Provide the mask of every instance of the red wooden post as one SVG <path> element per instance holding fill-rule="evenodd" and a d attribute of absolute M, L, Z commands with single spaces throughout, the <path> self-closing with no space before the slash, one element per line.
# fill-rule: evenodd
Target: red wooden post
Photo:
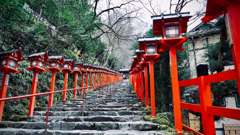
<path fill-rule="evenodd" d="M 90 90 L 92 93 L 92 70 L 90 73 L 90 86 L 91 86 Z"/>
<path fill-rule="evenodd" d="M 136 92 L 138 99 L 139 97 L 138 90 L 139 86 L 137 85 L 139 85 L 138 78 L 138 71 L 136 74 Z"/>
<path fill-rule="evenodd" d="M 154 80 L 154 65 L 153 60 L 150 60 L 150 67 L 149 65 L 150 69 L 150 91 L 151 95 L 150 93 L 151 99 L 151 113 L 154 118 L 156 117 L 155 106 L 155 95 Z"/>
<path fill-rule="evenodd" d="M 107 90 L 106 97 L 108 93 L 108 73 L 106 73 L 106 80 Z"/>
<path fill-rule="evenodd" d="M 239 16 L 240 10 L 240 5 L 232 3 L 227 8 L 227 9 L 229 20 L 230 25 L 231 29 L 231 33 L 233 41 L 232 50 L 232 54 L 234 62 L 234 64 L 236 71 L 237 76 L 238 92 L 239 93 L 240 93 L 240 38 L 239 39 L 240 29 L 240 20 Z M 239 94 L 239 98 L 240 96 L 240 94 Z"/>
<path fill-rule="evenodd" d="M 149 98 L 148 93 L 148 67 L 146 66 L 144 67 L 145 79 L 145 104 L 147 109 L 149 105 L 149 101 L 148 96 Z"/>
<path fill-rule="evenodd" d="M 143 83 L 143 70 L 141 70 L 140 72 L 141 76 L 140 74 L 141 80 L 141 102 L 144 102 L 144 96 Z"/>
<path fill-rule="evenodd" d="M 137 95 L 137 75 L 138 74 L 134 73 L 134 89 Z"/>
<path fill-rule="evenodd" d="M 74 81 L 74 89 L 78 88 L 77 87 L 78 78 L 78 74 L 79 74 L 83 73 L 81 71 L 82 65 L 83 67 L 83 62 L 77 61 L 73 63 L 73 73 L 75 74 Z M 77 90 L 74 90 L 73 98 L 76 98 L 77 94 Z"/>
<path fill-rule="evenodd" d="M 198 83 L 199 87 L 199 95 L 201 107 L 202 122 L 203 130 L 204 135 L 212 135 L 216 134 L 215 129 L 214 116 L 210 114 L 207 113 L 207 107 L 212 106 L 212 99 L 211 92 L 211 88 L 209 83 L 204 83 L 204 76 L 202 76 L 197 79 L 199 79 Z"/>
<path fill-rule="evenodd" d="M 77 87 L 78 75 L 78 74 L 79 73 L 75 72 L 75 76 L 74 89 L 78 88 Z M 74 90 L 74 94 L 73 98 L 76 98 L 77 90 Z"/>
<path fill-rule="evenodd" d="M 88 87 L 88 72 L 86 72 L 86 87 Z M 88 92 L 88 88 L 86 88 L 86 92 Z"/>
<path fill-rule="evenodd" d="M 86 73 L 82 72 L 82 80 L 81 87 L 83 88 L 84 86 L 84 74 Z M 84 91 L 84 90 L 85 89 L 81 89 L 81 93 L 83 96 Z"/>
<path fill-rule="evenodd" d="M 99 73 L 98 77 L 98 81 L 97 82 L 99 86 L 100 84 L 101 85 L 100 79 L 101 77 L 101 73 Z M 100 86 L 99 91 L 99 103 L 100 105 L 101 93 L 101 86 Z M 100 82 L 100 83 L 99 84 L 99 82 Z"/>
<path fill-rule="evenodd" d="M 4 72 L 4 73 L 1 89 L 0 94 L 0 98 L 5 98 L 6 96 L 7 89 L 8 85 L 9 77 L 10 74 L 6 72 Z M 0 120 L 1 122 L 2 118 L 4 106 L 5 101 L 1 101 L 0 104 Z"/>
<path fill-rule="evenodd" d="M 176 49 L 175 47 L 170 47 L 170 52 L 171 66 L 171 70 L 172 86 L 173 101 L 174 107 L 173 105 L 174 110 L 174 114 L 175 128 L 176 131 L 174 131 L 178 134 L 182 134 L 182 115 L 180 103 L 181 103 L 180 91 L 178 79 L 177 61 Z"/>
<path fill-rule="evenodd" d="M 64 89 L 62 90 L 66 90 L 67 89 L 68 77 L 68 73 L 72 73 L 73 71 L 72 72 L 72 67 L 75 63 L 74 59 L 64 59 L 63 67 L 61 71 L 63 71 L 65 74 L 64 85 Z M 66 100 L 66 92 L 63 92 L 63 99 L 61 100 Z"/>
<path fill-rule="evenodd" d="M 50 92 L 53 92 L 54 91 L 55 81 L 55 77 L 56 73 L 54 70 L 52 73 L 51 83 Z M 53 94 L 50 94 L 50 100 L 49 98 L 50 106 L 52 106 L 53 100 Z"/>
<path fill-rule="evenodd" d="M 139 94 L 138 92 L 139 96 L 139 99 L 141 99 L 141 73 L 142 72 L 138 71 L 138 86 Z"/>
<path fill-rule="evenodd" d="M 94 82 L 94 89 L 95 91 L 96 87 L 95 88 L 97 79 L 97 74 L 95 70 Z"/>
<path fill-rule="evenodd" d="M 100 83 L 102 85 L 101 90 L 101 100 L 103 97 L 103 90 L 104 82 L 103 77 L 104 75 L 102 71 L 101 70 Z"/>
<path fill-rule="evenodd" d="M 68 72 L 64 72 L 65 74 L 64 85 L 64 89 L 62 90 L 66 90 L 67 88 L 68 76 Z M 63 99 L 61 100 L 66 100 L 66 92 L 63 92 Z"/>
<path fill-rule="evenodd" d="M 31 94 L 36 94 L 36 91 L 38 79 L 38 73 L 36 72 L 34 72 L 34 75 L 32 85 L 32 89 Z M 35 97 L 31 97 L 30 100 L 29 109 L 28 116 L 32 116 L 33 114 L 35 101 Z"/>

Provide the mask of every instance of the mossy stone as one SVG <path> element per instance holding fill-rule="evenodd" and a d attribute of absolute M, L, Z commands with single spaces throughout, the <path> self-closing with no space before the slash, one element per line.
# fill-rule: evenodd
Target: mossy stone
<path fill-rule="evenodd" d="M 160 127 L 160 130 L 167 130 L 169 127 L 166 125 L 160 125 L 159 129 Z"/>
<path fill-rule="evenodd" d="M 21 115 L 14 115 L 11 120 L 14 121 L 27 121 L 27 117 L 29 116 Z"/>
<path fill-rule="evenodd" d="M 152 120 L 154 124 L 155 123 L 162 125 L 166 125 L 170 126 L 170 122 L 167 120 L 163 118 L 155 118 Z"/>
<path fill-rule="evenodd" d="M 143 120 L 147 121 L 151 121 L 152 119 L 153 118 L 149 115 L 145 115 L 143 118 Z"/>

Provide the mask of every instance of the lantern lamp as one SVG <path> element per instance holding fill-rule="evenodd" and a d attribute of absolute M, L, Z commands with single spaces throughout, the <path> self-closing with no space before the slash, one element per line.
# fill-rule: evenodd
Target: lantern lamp
<path fill-rule="evenodd" d="M 140 61 L 141 62 L 145 61 L 144 60 L 143 56 L 141 56 L 145 54 L 145 52 L 146 51 L 137 49 L 136 52 L 137 56 Z"/>
<path fill-rule="evenodd" d="M 187 23 L 189 19 L 191 17 L 189 12 L 183 12 L 185 13 L 170 14 L 166 14 L 151 16 L 151 17 L 153 20 L 153 32 L 155 36 L 163 36 L 164 40 L 166 38 L 170 38 L 181 37 L 181 34 L 187 32 Z"/>
<path fill-rule="evenodd" d="M 83 62 L 78 61 L 74 63 L 76 64 L 74 65 L 73 66 L 73 72 L 81 73 L 81 69 Z"/>
<path fill-rule="evenodd" d="M 39 52 L 41 53 L 36 53 L 29 55 L 28 59 L 30 60 L 30 66 L 31 67 L 27 68 L 27 70 L 37 72 L 46 72 L 46 70 L 44 70 L 44 68 L 45 62 L 49 62 L 49 60 L 48 56 L 46 52 Z"/>
<path fill-rule="evenodd" d="M 62 56 L 49 56 L 49 68 L 47 68 L 47 70 L 59 72 L 62 72 L 60 70 L 60 66 L 63 62 L 64 61 L 64 57 Z"/>
<path fill-rule="evenodd" d="M 86 63 L 83 63 L 82 71 L 87 72 L 88 70 L 88 65 L 90 64 Z"/>
<path fill-rule="evenodd" d="M 20 73 L 17 69 L 18 61 L 20 61 L 25 60 L 22 55 L 21 51 L 18 49 L 13 49 L 15 50 L 3 51 L 5 52 L 0 52 L 0 72 L 16 73 Z"/>
<path fill-rule="evenodd" d="M 159 45 L 158 41 L 163 38 L 161 37 L 140 37 L 139 39 L 138 37 L 139 46 L 139 50 L 143 50 L 145 52 L 145 56 L 154 57 L 157 55 L 158 55 L 157 52 L 157 48 L 160 48 L 160 43 Z"/>
<path fill-rule="evenodd" d="M 68 72 L 72 72 L 72 65 L 76 64 L 75 63 L 74 59 L 72 58 L 68 59 L 64 59 L 63 63 L 63 67 L 61 71 Z"/>
<path fill-rule="evenodd" d="M 88 68 L 88 72 L 92 72 L 93 70 L 93 64 L 89 64 Z"/>

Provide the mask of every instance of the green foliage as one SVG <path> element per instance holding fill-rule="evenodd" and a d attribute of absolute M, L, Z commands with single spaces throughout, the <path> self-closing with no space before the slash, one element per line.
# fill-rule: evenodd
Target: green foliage
<path fill-rule="evenodd" d="M 99 18 L 95 16 L 93 9 L 93 5 L 90 4 L 88 0 L 74 0 L 68 1 L 62 0 L 56 1 L 50 0 L 46 1 L 38 0 L 4 0 L 0 2 L 0 51 L 21 47 L 22 54 L 26 59 L 31 53 L 48 51 L 48 55 L 63 55 L 67 58 L 74 58 L 78 61 L 83 60 L 84 62 L 95 63 L 101 63 L 105 56 L 103 54 L 107 46 L 105 43 L 101 42 L 99 38 L 91 38 L 102 26 L 99 22 Z M 11 74 L 7 93 L 7 97 L 31 94 L 33 73 L 34 72 L 26 70 L 30 63 L 27 59 L 26 61 L 19 62 L 18 66 L 19 74 Z M 3 120 L 9 120 L 14 115 L 27 115 L 29 104 L 29 98 L 24 99 L 7 101 L 6 100 L 4 109 Z M 48 71 L 45 73 L 39 73 L 39 77 L 37 89 L 37 93 L 46 92 L 50 92 L 51 78 L 52 73 Z M 57 73 L 55 78 L 56 79 L 54 91 L 62 90 L 64 83 L 64 77 L 63 73 Z M 48 104 L 49 96 L 37 96 L 36 98 L 35 107 L 40 108 L 44 107 Z M 68 79 L 68 88 L 74 88 L 74 74 L 70 73 Z M 54 94 L 53 104 L 55 104 L 62 100 L 62 93 Z M 70 100 L 73 96 L 73 91 L 67 93 L 67 100 Z M 112 56 L 108 64 L 112 64 L 114 59 Z M 80 95 L 80 90 L 78 90 L 76 94 Z M 48 68 L 48 63 L 46 63 L 45 68 Z M 2 79 L 2 73 L 0 73 L 0 79 Z M 82 83 L 78 83 L 78 87 L 80 87 Z"/>

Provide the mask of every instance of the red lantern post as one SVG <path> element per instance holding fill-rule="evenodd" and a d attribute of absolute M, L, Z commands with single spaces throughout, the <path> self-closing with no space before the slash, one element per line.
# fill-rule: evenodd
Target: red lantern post
<path fill-rule="evenodd" d="M 155 96 L 154 79 L 154 67 L 153 62 L 159 62 L 158 58 L 160 57 L 160 54 L 157 54 L 157 49 L 159 48 L 160 44 L 158 42 L 159 39 L 161 39 L 161 37 L 155 37 L 153 38 L 140 38 L 138 39 L 139 43 L 139 50 L 145 50 L 145 54 L 143 56 L 146 61 L 149 61 L 150 65 L 149 67 L 150 69 L 150 85 L 151 107 L 151 112 L 153 117 L 156 117 L 155 106 Z"/>
<path fill-rule="evenodd" d="M 38 81 L 38 76 L 39 72 L 46 72 L 45 68 L 44 70 L 45 62 L 49 62 L 48 56 L 46 52 L 42 52 L 40 53 L 36 53 L 29 56 L 28 58 L 30 61 L 30 67 L 26 69 L 34 72 L 34 74 L 33 78 L 31 94 L 36 94 L 36 90 Z M 31 97 L 30 100 L 28 116 L 32 116 L 34 111 L 35 97 Z"/>
<path fill-rule="evenodd" d="M 141 52 L 138 48 L 136 51 L 136 53 L 139 63 L 138 62 L 139 66 L 140 68 L 141 66 L 140 71 L 140 87 L 141 95 L 140 93 L 141 98 L 141 102 L 144 102 L 144 97 L 143 82 L 143 65 L 142 67 L 141 63 L 143 56 L 141 56 L 145 53 L 144 50 L 141 50 Z"/>
<path fill-rule="evenodd" d="M 182 48 L 183 43 L 187 41 L 187 37 L 182 37 L 181 35 L 182 33 L 186 33 L 187 29 L 187 23 L 189 19 L 192 16 L 189 16 L 189 12 L 185 12 L 187 13 L 171 14 L 156 16 L 152 16 L 153 22 L 153 32 L 155 36 L 162 35 L 163 39 L 159 40 L 160 45 L 161 43 L 161 49 L 158 51 L 162 52 L 170 50 L 171 67 L 172 87 L 173 98 L 174 110 L 175 130 L 176 134 L 182 134 L 182 120 L 181 107 L 180 105 L 181 101 L 180 94 L 180 90 L 178 80 L 177 59 L 176 50 L 182 51 L 185 48 Z"/>
<path fill-rule="evenodd" d="M 22 54 L 20 50 L 19 49 L 15 49 L 13 50 L 6 51 L 4 52 L 0 52 L 0 72 L 4 72 L 4 74 L 2 82 L 1 90 L 0 94 L 0 98 L 5 98 L 6 96 L 7 89 L 9 81 L 9 77 L 10 73 L 19 73 L 21 72 L 17 70 L 18 62 L 24 60 L 25 60 L 22 56 Z M 5 102 L 3 101 L 1 102 L 0 103 L 0 121 L 1 123 L 3 113 L 4 105 Z"/>
<path fill-rule="evenodd" d="M 52 72 L 51 84 L 50 91 L 51 92 L 55 91 L 54 90 L 55 82 L 55 78 L 56 72 L 61 72 L 60 67 L 64 60 L 63 56 L 49 56 L 49 68 L 46 69 Z M 50 94 L 50 99 L 49 101 L 51 106 L 52 106 L 53 100 L 53 94 Z"/>
<path fill-rule="evenodd" d="M 97 78 L 97 66 L 94 66 L 94 90 L 96 90 Z"/>
<path fill-rule="evenodd" d="M 77 88 L 78 74 L 82 73 L 81 72 L 81 67 L 83 63 L 84 62 L 75 62 L 75 65 L 73 67 L 73 72 L 75 75 L 74 88 L 75 89 Z M 74 93 L 73 98 L 76 98 L 77 91 L 78 90 L 74 90 Z"/>
<path fill-rule="evenodd" d="M 85 70 L 83 64 L 81 66 L 82 77 L 81 82 L 82 80 L 81 85 L 82 88 L 84 87 L 84 78 Z M 85 94 L 84 93 L 84 89 L 82 89 L 81 88 L 81 95 Z"/>
<path fill-rule="evenodd" d="M 65 73 L 64 85 L 64 89 L 62 90 L 66 90 L 67 88 L 68 77 L 68 73 L 72 73 L 72 67 L 75 63 L 74 59 L 64 59 L 63 66 L 62 70 L 61 71 Z M 63 92 L 63 100 L 66 100 L 66 92 Z"/>
<path fill-rule="evenodd" d="M 86 76 L 86 86 L 84 87 L 88 87 L 88 73 L 90 72 L 89 68 L 89 64 L 88 63 L 84 63 L 83 65 L 85 70 Z M 86 92 L 88 92 L 88 88 L 86 88 Z M 84 92 L 85 92 L 85 91 L 84 90 Z"/>
<path fill-rule="evenodd" d="M 141 60 L 140 64 L 144 69 L 145 84 L 145 107 L 148 108 L 149 104 L 149 102 L 148 95 L 149 97 L 148 92 L 148 69 L 149 63 L 145 61 L 144 62 L 144 58 L 141 54 Z M 143 53 L 145 53 L 144 50 Z"/>

